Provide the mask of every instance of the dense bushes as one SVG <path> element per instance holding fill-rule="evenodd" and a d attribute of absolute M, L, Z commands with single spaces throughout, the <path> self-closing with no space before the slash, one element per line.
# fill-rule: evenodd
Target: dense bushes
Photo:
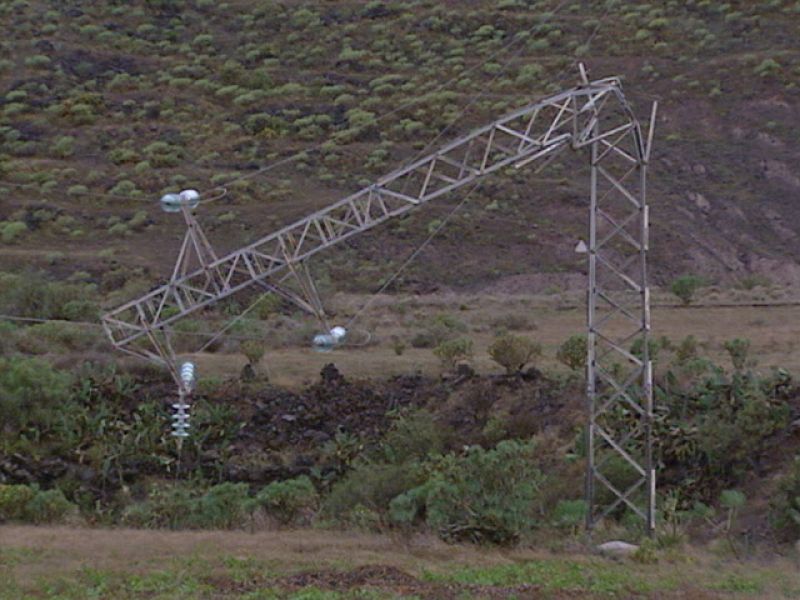
<path fill-rule="evenodd" d="M 773 525 L 780 538 L 786 541 L 794 541 L 800 538 L 800 454 L 794 458 L 790 469 L 781 479 L 778 486 L 777 492 L 773 497 L 771 505 Z"/>
<path fill-rule="evenodd" d="M 156 527 L 176 529 L 191 528 L 230 528 L 242 526 L 248 513 L 249 503 L 249 493 L 247 484 L 223 483 L 210 488 L 204 493 L 185 485 L 156 485 L 150 491 L 146 500 L 127 507 L 122 516 L 122 522 L 127 525 L 142 527 Z"/>
<path fill-rule="evenodd" d="M 486 450 L 478 446 L 471 447 L 463 454 L 450 453 L 431 462 L 429 479 L 422 485 L 393 499 L 391 506 L 393 518 L 401 522 L 409 522 L 420 517 L 444 539 L 450 541 L 466 541 L 505 544 L 514 542 L 537 526 L 537 503 L 544 476 L 536 466 L 536 442 L 519 442 L 510 440 L 501 442 L 495 448 Z"/>
<path fill-rule="evenodd" d="M 312 482 L 307 476 L 301 476 L 290 480 L 274 482 L 265 487 L 255 496 L 255 504 L 260 507 L 268 514 L 284 524 L 309 523 L 319 504 L 319 495 Z"/>
<path fill-rule="evenodd" d="M 474 384 L 440 384 L 445 394 L 422 410 L 397 409 L 388 432 L 379 427 L 370 434 L 338 430 L 316 448 L 290 453 L 277 446 L 267 452 L 257 447 L 240 461 L 232 459 L 241 447 L 253 448 L 255 420 L 242 421 L 239 409 L 220 398 L 197 397 L 192 410 L 193 435 L 183 445 L 180 479 L 173 483 L 177 457 L 166 427 L 168 420 L 163 385 L 147 386 L 108 370 L 86 367 L 71 376 L 38 359 L 0 358 L 0 440 L 5 458 L 0 473 L 7 481 L 26 482 L 30 477 L 9 480 L 8 460 L 17 461 L 32 474 L 37 461 L 55 468 L 40 480 L 50 491 L 11 485 L 0 489 L 0 518 L 38 522 L 60 521 L 78 506 L 87 520 L 143 527 L 190 528 L 234 528 L 273 522 L 289 525 L 331 523 L 375 529 L 428 529 L 448 540 L 469 540 L 505 544 L 521 539 L 542 526 L 573 532 L 579 528 L 587 508 L 578 501 L 563 501 L 579 491 L 581 438 L 567 413 L 557 413 L 557 428 L 511 426 L 527 417 L 517 403 L 520 394 L 542 395 L 548 403 L 576 392 L 576 377 L 542 378 L 534 390 L 525 378 L 490 378 Z M 658 409 L 654 426 L 661 489 L 675 494 L 674 514 L 683 514 L 697 504 L 717 505 L 722 490 L 739 487 L 751 474 L 766 476 L 775 467 L 775 454 L 796 415 L 792 407 L 798 392 L 789 374 L 780 370 L 764 375 L 748 370 L 748 361 L 736 358 L 736 368 L 725 370 L 698 356 L 698 344 L 691 337 L 678 344 L 660 342 L 656 388 Z M 800 470 L 786 474 L 772 500 L 774 526 L 788 538 L 799 533 Z M 604 475 L 623 490 L 635 475 L 622 458 L 612 456 L 604 465 Z M 744 341 L 727 345 L 737 351 L 748 346 Z M 530 434 L 541 431 L 546 443 Z M 259 418 L 273 409 L 262 406 Z"/>
<path fill-rule="evenodd" d="M 45 277 L 39 274 L 31 274 L 15 275 L 4 273 L 0 275 L 0 311 L 17 316 L 46 319 L 95 320 L 98 314 L 98 308 L 94 300 L 95 287 L 89 284 L 68 283 L 48 281 Z"/>
<path fill-rule="evenodd" d="M 534 441 L 502 441 L 495 447 L 472 446 L 464 450 L 446 451 L 453 433 L 427 412 L 420 411 L 399 418 L 377 447 L 356 462 L 352 470 L 334 485 L 324 504 L 325 515 L 347 523 L 372 527 L 391 525 L 406 527 L 423 525 L 437 532 L 444 539 L 509 544 L 536 528 L 540 486 L 545 478 L 539 467 L 539 453 Z"/>
<path fill-rule="evenodd" d="M 69 514 L 77 512 L 77 508 L 67 500 L 61 490 L 55 489 L 45 491 L 25 485 L 10 485 L 0 484 L 0 522 L 7 521 L 23 521 L 37 524 L 62 522 Z"/>
<path fill-rule="evenodd" d="M 150 490 L 146 499 L 126 507 L 121 518 L 124 524 L 137 527 L 152 527 L 176 529 L 227 529 L 244 527 L 252 521 L 254 514 L 260 511 L 282 524 L 308 523 L 318 505 L 319 497 L 309 477 L 302 476 L 292 480 L 273 482 L 251 497 L 248 484 L 225 482 L 204 490 L 184 484 L 156 484 Z"/>
<path fill-rule="evenodd" d="M 778 433 L 785 431 L 791 421 L 791 408 L 787 400 L 793 392 L 793 383 L 788 373 L 779 369 L 766 376 L 743 370 L 737 358 L 737 370 L 730 374 L 706 360 L 678 351 L 657 390 L 657 404 L 660 410 L 656 420 L 656 433 L 662 461 L 666 466 L 662 475 L 662 482 L 681 486 L 686 499 L 709 500 L 715 498 L 719 491 L 738 482 L 749 472 L 761 473 L 763 456 Z M 734 347 L 739 348 L 747 345 L 738 341 Z"/>
<path fill-rule="evenodd" d="M 18 357 L 0 358 L 0 422 L 6 431 L 14 431 L 37 422 L 50 422 L 57 417 L 57 407 L 69 399 L 72 377 L 66 373 L 53 369 L 51 365 L 38 359 L 29 359 Z"/>

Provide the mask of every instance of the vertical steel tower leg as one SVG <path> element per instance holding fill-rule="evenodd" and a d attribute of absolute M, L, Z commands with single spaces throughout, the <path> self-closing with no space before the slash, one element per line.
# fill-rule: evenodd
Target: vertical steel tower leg
<path fill-rule="evenodd" d="M 655 531 L 655 474 L 653 460 L 652 421 L 653 417 L 652 370 L 648 345 L 650 327 L 649 294 L 647 283 L 648 215 L 646 196 L 646 175 L 649 153 L 636 120 L 627 128 L 614 128 L 614 121 L 604 122 L 600 114 L 596 116 L 590 148 L 589 286 L 587 298 L 587 392 L 588 410 L 586 496 L 588 506 L 587 527 L 590 531 L 606 516 L 628 510 L 643 519 L 648 535 Z"/>

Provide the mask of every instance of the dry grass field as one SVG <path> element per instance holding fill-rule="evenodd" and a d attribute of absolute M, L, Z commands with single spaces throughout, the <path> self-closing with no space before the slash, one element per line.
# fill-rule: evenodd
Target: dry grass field
<path fill-rule="evenodd" d="M 338 294 L 331 299 L 330 307 L 337 316 L 332 321 L 345 323 L 369 303 L 351 327 L 352 341 L 330 353 L 317 353 L 309 346 L 296 345 L 268 350 L 260 365 L 261 370 L 276 384 L 293 387 L 315 380 L 325 363 L 333 362 L 347 376 L 358 378 L 385 377 L 416 372 L 434 376 L 443 370 L 430 348 L 415 348 L 409 342 L 418 327 L 438 315 L 450 315 L 465 325 L 463 336 L 472 340 L 474 345 L 473 367 L 480 373 L 498 373 L 503 370 L 491 361 L 487 350 L 500 329 L 531 338 L 543 346 L 538 366 L 567 369 L 555 359 L 557 348 L 571 335 L 585 332 L 585 316 L 582 293 L 566 292 L 553 295 L 490 295 L 436 294 L 417 296 L 396 295 L 376 297 Z M 676 343 L 690 335 L 696 338 L 704 354 L 724 366 L 729 366 L 729 358 L 723 347 L 725 341 L 738 337 L 751 340 L 750 357 L 761 370 L 779 366 L 796 373 L 800 368 L 800 304 L 793 304 L 793 290 L 713 291 L 704 292 L 695 304 L 682 307 L 671 294 L 662 291 L 654 294 L 651 321 L 653 337 L 665 336 Z M 223 377 L 238 373 L 246 361 L 238 354 L 194 355 L 204 374 Z M 400 355 L 395 351 L 396 339 L 405 345 Z"/>
<path fill-rule="evenodd" d="M 569 541 L 559 551 L 525 548 L 504 550 L 446 544 L 432 537 L 395 538 L 360 533 L 310 530 L 291 530 L 250 533 L 239 531 L 163 531 L 78 529 L 63 527 L 0 526 L 0 598 L 7 600 L 25 598 L 83 599 L 88 598 L 291 598 L 295 599 L 472 598 L 713 598 L 733 597 L 764 598 L 800 597 L 800 575 L 797 564 L 788 559 L 764 559 L 740 562 L 719 553 L 688 548 L 664 555 L 654 564 L 606 559 L 590 552 L 577 540 Z"/>

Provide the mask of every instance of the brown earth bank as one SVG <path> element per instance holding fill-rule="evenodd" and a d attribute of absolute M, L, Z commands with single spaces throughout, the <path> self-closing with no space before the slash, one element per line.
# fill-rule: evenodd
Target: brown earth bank
<path fill-rule="evenodd" d="M 564 387 L 533 368 L 515 376 L 477 376 L 469 367 L 443 379 L 412 374 L 378 381 L 345 378 L 332 363 L 323 369 L 317 382 L 295 391 L 259 381 L 247 383 L 232 379 L 207 394 L 199 393 L 196 400 L 232 412 L 226 426 L 233 429 L 230 445 L 224 448 L 213 444 L 214 430 L 207 433 L 212 439 L 195 453 L 188 446 L 182 451 L 180 469 L 184 475 L 200 469 L 210 477 L 259 485 L 308 473 L 320 467 L 323 475 L 335 466 L 326 463 L 322 446 L 340 436 L 347 436 L 366 446 L 377 441 L 389 428 L 399 413 L 421 409 L 429 410 L 442 428 L 451 432 L 449 443 L 451 448 L 488 441 L 483 429 L 493 414 L 503 414 L 512 426 L 507 435 L 522 438 L 553 428 L 568 433 L 581 422 L 581 397 L 577 386 Z M 113 493 L 120 482 L 131 483 L 145 476 L 176 475 L 148 459 L 111 465 L 103 476 L 85 460 L 78 447 L 67 456 L 43 458 L 16 453 L 0 455 L 0 483 L 37 483 L 47 486 L 69 474 L 85 482 L 88 487 Z M 123 407 L 124 419 L 135 420 L 135 412 L 144 403 L 155 402 L 161 412 L 165 431 L 168 427 L 170 406 L 174 399 L 173 384 L 152 377 L 140 383 L 130 395 L 117 398 Z"/>

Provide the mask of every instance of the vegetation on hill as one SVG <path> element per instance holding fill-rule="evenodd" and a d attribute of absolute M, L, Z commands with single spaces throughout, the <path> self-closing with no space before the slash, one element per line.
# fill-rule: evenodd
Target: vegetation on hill
<path fill-rule="evenodd" d="M 333 366 L 325 369 L 319 382 L 295 394 L 260 381 L 202 381 L 192 412 L 192 432 L 179 452 L 167 428 L 170 383 L 152 375 L 148 381 L 86 365 L 75 373 L 59 370 L 38 359 L 19 355 L 0 359 L 0 519 L 45 522 L 65 520 L 147 527 L 194 528 L 259 527 L 259 523 L 340 525 L 371 530 L 432 530 L 444 539 L 509 544 L 532 539 L 546 531 L 578 532 L 586 509 L 581 499 L 584 447 L 581 376 L 573 372 L 543 375 L 537 369 L 487 377 L 473 375 L 442 381 L 411 377 L 372 383 L 347 381 Z M 732 510 L 748 515 L 747 542 L 790 543 L 800 534 L 798 496 L 800 481 L 791 453 L 798 450 L 794 424 L 800 416 L 800 393 L 791 375 L 783 369 L 761 374 L 751 369 L 743 339 L 727 343 L 736 367 L 728 372 L 700 355 L 692 337 L 676 345 L 664 337 L 651 348 L 658 370 L 656 437 L 658 451 L 661 530 L 664 544 L 675 544 L 694 532 L 723 531 L 736 552 L 745 539 Z M 606 522 L 607 535 L 627 527 L 629 537 L 641 535 L 641 522 L 620 509 Z M 628 487 L 625 465 L 611 456 L 603 472 L 618 487 Z"/>
<path fill-rule="evenodd" d="M 5 32 L 0 63 L 0 240 L 4 267 L 35 263 L 56 273 L 84 270 L 96 279 L 110 267 L 118 272 L 117 285 L 134 278 L 143 286 L 167 271 L 178 223 L 159 212 L 154 200 L 164 191 L 194 186 L 210 198 L 228 190 L 224 198 L 201 208 L 201 219 L 221 247 L 241 244 L 368 182 L 420 152 L 541 95 L 575 84 L 577 59 L 586 61 L 593 76 L 622 75 L 639 111 L 646 115 L 651 98 L 662 99 L 652 180 L 654 274 L 663 282 L 687 270 L 729 280 L 755 272 L 773 279 L 794 253 L 797 222 L 793 206 L 800 186 L 790 167 L 800 148 L 789 124 L 796 117 L 798 58 L 794 48 L 800 5 L 788 0 L 717 2 L 702 0 L 660 2 L 520 0 L 459 3 L 425 0 L 315 3 L 262 1 L 109 2 L 69 6 L 37 0 L 16 0 L 0 6 L 0 24 Z M 480 283 L 519 272 L 576 270 L 571 248 L 583 232 L 585 181 L 579 161 L 552 164 L 542 179 L 521 172 L 491 179 L 442 233 L 435 252 L 426 252 L 404 282 L 456 285 Z M 383 272 L 434 227 L 444 204 L 359 238 L 321 266 L 338 288 L 373 289 Z M 262 173 L 260 168 L 301 151 L 294 161 Z"/>

